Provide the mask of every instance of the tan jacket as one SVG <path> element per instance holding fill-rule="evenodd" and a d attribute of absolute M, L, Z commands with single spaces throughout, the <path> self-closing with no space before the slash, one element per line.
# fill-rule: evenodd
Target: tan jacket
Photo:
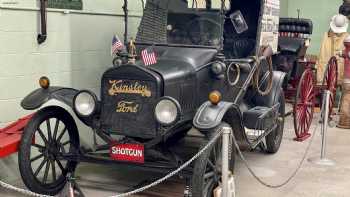
<path fill-rule="evenodd" d="M 324 73 L 329 60 L 332 56 L 337 56 L 338 62 L 338 84 L 340 85 L 342 84 L 344 69 L 344 62 L 343 58 L 338 57 L 337 54 L 343 50 L 344 46 L 343 42 L 345 38 L 349 35 L 348 33 L 336 34 L 332 32 L 325 32 L 323 40 L 321 44 L 320 52 L 318 61 L 316 65 L 317 71 L 317 81 L 320 85 L 322 82 L 324 77 Z"/>

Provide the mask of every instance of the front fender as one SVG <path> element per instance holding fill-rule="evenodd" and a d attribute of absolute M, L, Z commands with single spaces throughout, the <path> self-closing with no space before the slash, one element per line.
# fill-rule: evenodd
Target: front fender
<path fill-rule="evenodd" d="M 229 109 L 234 107 L 234 103 L 225 102 L 221 102 L 216 105 L 211 104 L 209 101 L 203 104 L 198 110 L 194 118 L 193 123 L 194 127 L 198 129 L 199 130 L 210 130 L 215 128 L 221 123 L 224 116 Z"/>
<path fill-rule="evenodd" d="M 41 88 L 34 91 L 27 96 L 22 100 L 21 105 L 24 109 L 29 110 L 34 110 L 39 108 L 44 104 L 51 100 L 51 99 L 55 99 L 64 103 L 73 108 L 73 99 L 74 97 L 78 92 L 79 91 L 71 88 L 55 87 L 50 87 L 46 89 Z"/>
<path fill-rule="evenodd" d="M 205 132 L 209 131 L 219 126 L 223 122 L 225 122 L 231 126 L 234 132 L 234 134 L 240 145 L 243 145 L 246 141 L 247 138 L 245 134 L 245 129 L 243 125 L 243 121 L 242 114 L 238 106 L 232 103 L 228 102 L 222 101 L 217 105 L 212 104 L 208 101 L 203 104 L 198 110 L 193 120 L 193 126 L 201 132 L 205 134 Z"/>

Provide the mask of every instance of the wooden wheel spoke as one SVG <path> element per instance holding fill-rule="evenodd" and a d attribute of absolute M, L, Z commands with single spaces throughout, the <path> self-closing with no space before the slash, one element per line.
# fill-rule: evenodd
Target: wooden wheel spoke
<path fill-rule="evenodd" d="M 46 165 L 46 166 L 43 179 L 42 182 L 45 184 L 47 181 L 48 176 L 50 168 L 50 164 L 51 164 L 49 160 L 47 160 Z"/>
<path fill-rule="evenodd" d="M 47 161 L 49 159 L 45 158 L 40 164 L 37 169 L 34 173 L 34 176 L 37 177 L 37 176 Z"/>
<path fill-rule="evenodd" d="M 66 125 L 61 132 L 58 138 L 57 137 L 57 142 L 59 142 L 63 139 L 62 138 L 66 132 L 67 130 Z"/>
<path fill-rule="evenodd" d="M 33 147 L 43 150 L 45 149 L 45 147 L 41 145 L 37 144 L 32 144 Z"/>
<path fill-rule="evenodd" d="M 59 129 L 59 124 L 60 120 L 58 119 L 56 119 L 56 120 L 54 131 L 53 138 L 55 141 L 57 137 L 58 127 Z"/>
<path fill-rule="evenodd" d="M 307 98 L 313 97 L 313 87 L 309 87 L 311 88 L 309 89 L 306 97 Z"/>
<path fill-rule="evenodd" d="M 55 159 L 56 162 L 61 170 L 62 174 L 64 174 L 66 170 L 65 169 L 60 161 L 61 160 Z"/>
<path fill-rule="evenodd" d="M 51 160 L 52 174 L 53 181 L 56 181 L 57 180 L 56 171 L 55 161 L 53 160 Z"/>
<path fill-rule="evenodd" d="M 50 119 L 47 119 L 46 122 L 48 137 L 48 141 L 51 142 L 52 141 L 52 137 L 51 133 L 52 135 L 51 128 Z"/>
<path fill-rule="evenodd" d="M 300 120 L 302 117 L 304 113 L 304 108 L 301 108 L 301 109 L 297 111 L 297 120 Z"/>
<path fill-rule="evenodd" d="M 32 163 L 35 161 L 36 161 L 41 158 L 44 157 L 44 154 L 40 153 L 42 154 L 40 154 L 37 156 L 36 156 L 29 161 Z"/>
<path fill-rule="evenodd" d="M 47 147 L 49 144 L 49 142 L 45 136 L 43 132 L 39 127 L 37 130 L 40 136 L 44 142 Z"/>

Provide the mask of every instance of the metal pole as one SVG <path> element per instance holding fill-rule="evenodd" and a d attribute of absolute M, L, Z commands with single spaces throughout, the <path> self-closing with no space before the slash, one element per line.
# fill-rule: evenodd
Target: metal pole
<path fill-rule="evenodd" d="M 323 117 L 322 134 L 322 139 L 321 156 L 321 160 L 325 158 L 326 150 L 326 137 L 328 126 L 329 108 L 330 91 L 328 90 L 326 90 L 324 94 L 324 110 Z"/>
<path fill-rule="evenodd" d="M 326 136 L 327 138 L 327 133 L 329 118 L 329 105 L 331 93 L 329 90 L 325 90 L 324 92 L 322 108 L 322 129 L 321 133 L 322 137 L 321 156 L 320 157 L 312 158 L 309 159 L 310 162 L 318 165 L 331 166 L 335 165 L 335 162 L 326 158 L 326 147 L 327 141 Z"/>
<path fill-rule="evenodd" d="M 223 127 L 223 134 L 222 153 L 222 197 L 228 197 L 229 189 L 228 183 L 229 181 L 229 147 L 230 135 L 232 131 L 233 130 L 229 127 Z"/>

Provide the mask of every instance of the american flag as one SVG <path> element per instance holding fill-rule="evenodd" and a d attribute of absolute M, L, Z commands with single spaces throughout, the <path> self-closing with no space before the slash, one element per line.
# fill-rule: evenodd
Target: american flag
<path fill-rule="evenodd" d="M 156 54 L 153 49 L 153 47 L 149 47 L 141 51 L 141 57 L 144 64 L 146 66 L 152 65 L 157 63 L 157 59 Z"/>
<path fill-rule="evenodd" d="M 124 47 L 123 43 L 122 42 L 116 34 L 113 38 L 112 43 L 111 52 L 112 56 L 113 54 L 117 54 L 118 51 L 123 49 Z"/>

